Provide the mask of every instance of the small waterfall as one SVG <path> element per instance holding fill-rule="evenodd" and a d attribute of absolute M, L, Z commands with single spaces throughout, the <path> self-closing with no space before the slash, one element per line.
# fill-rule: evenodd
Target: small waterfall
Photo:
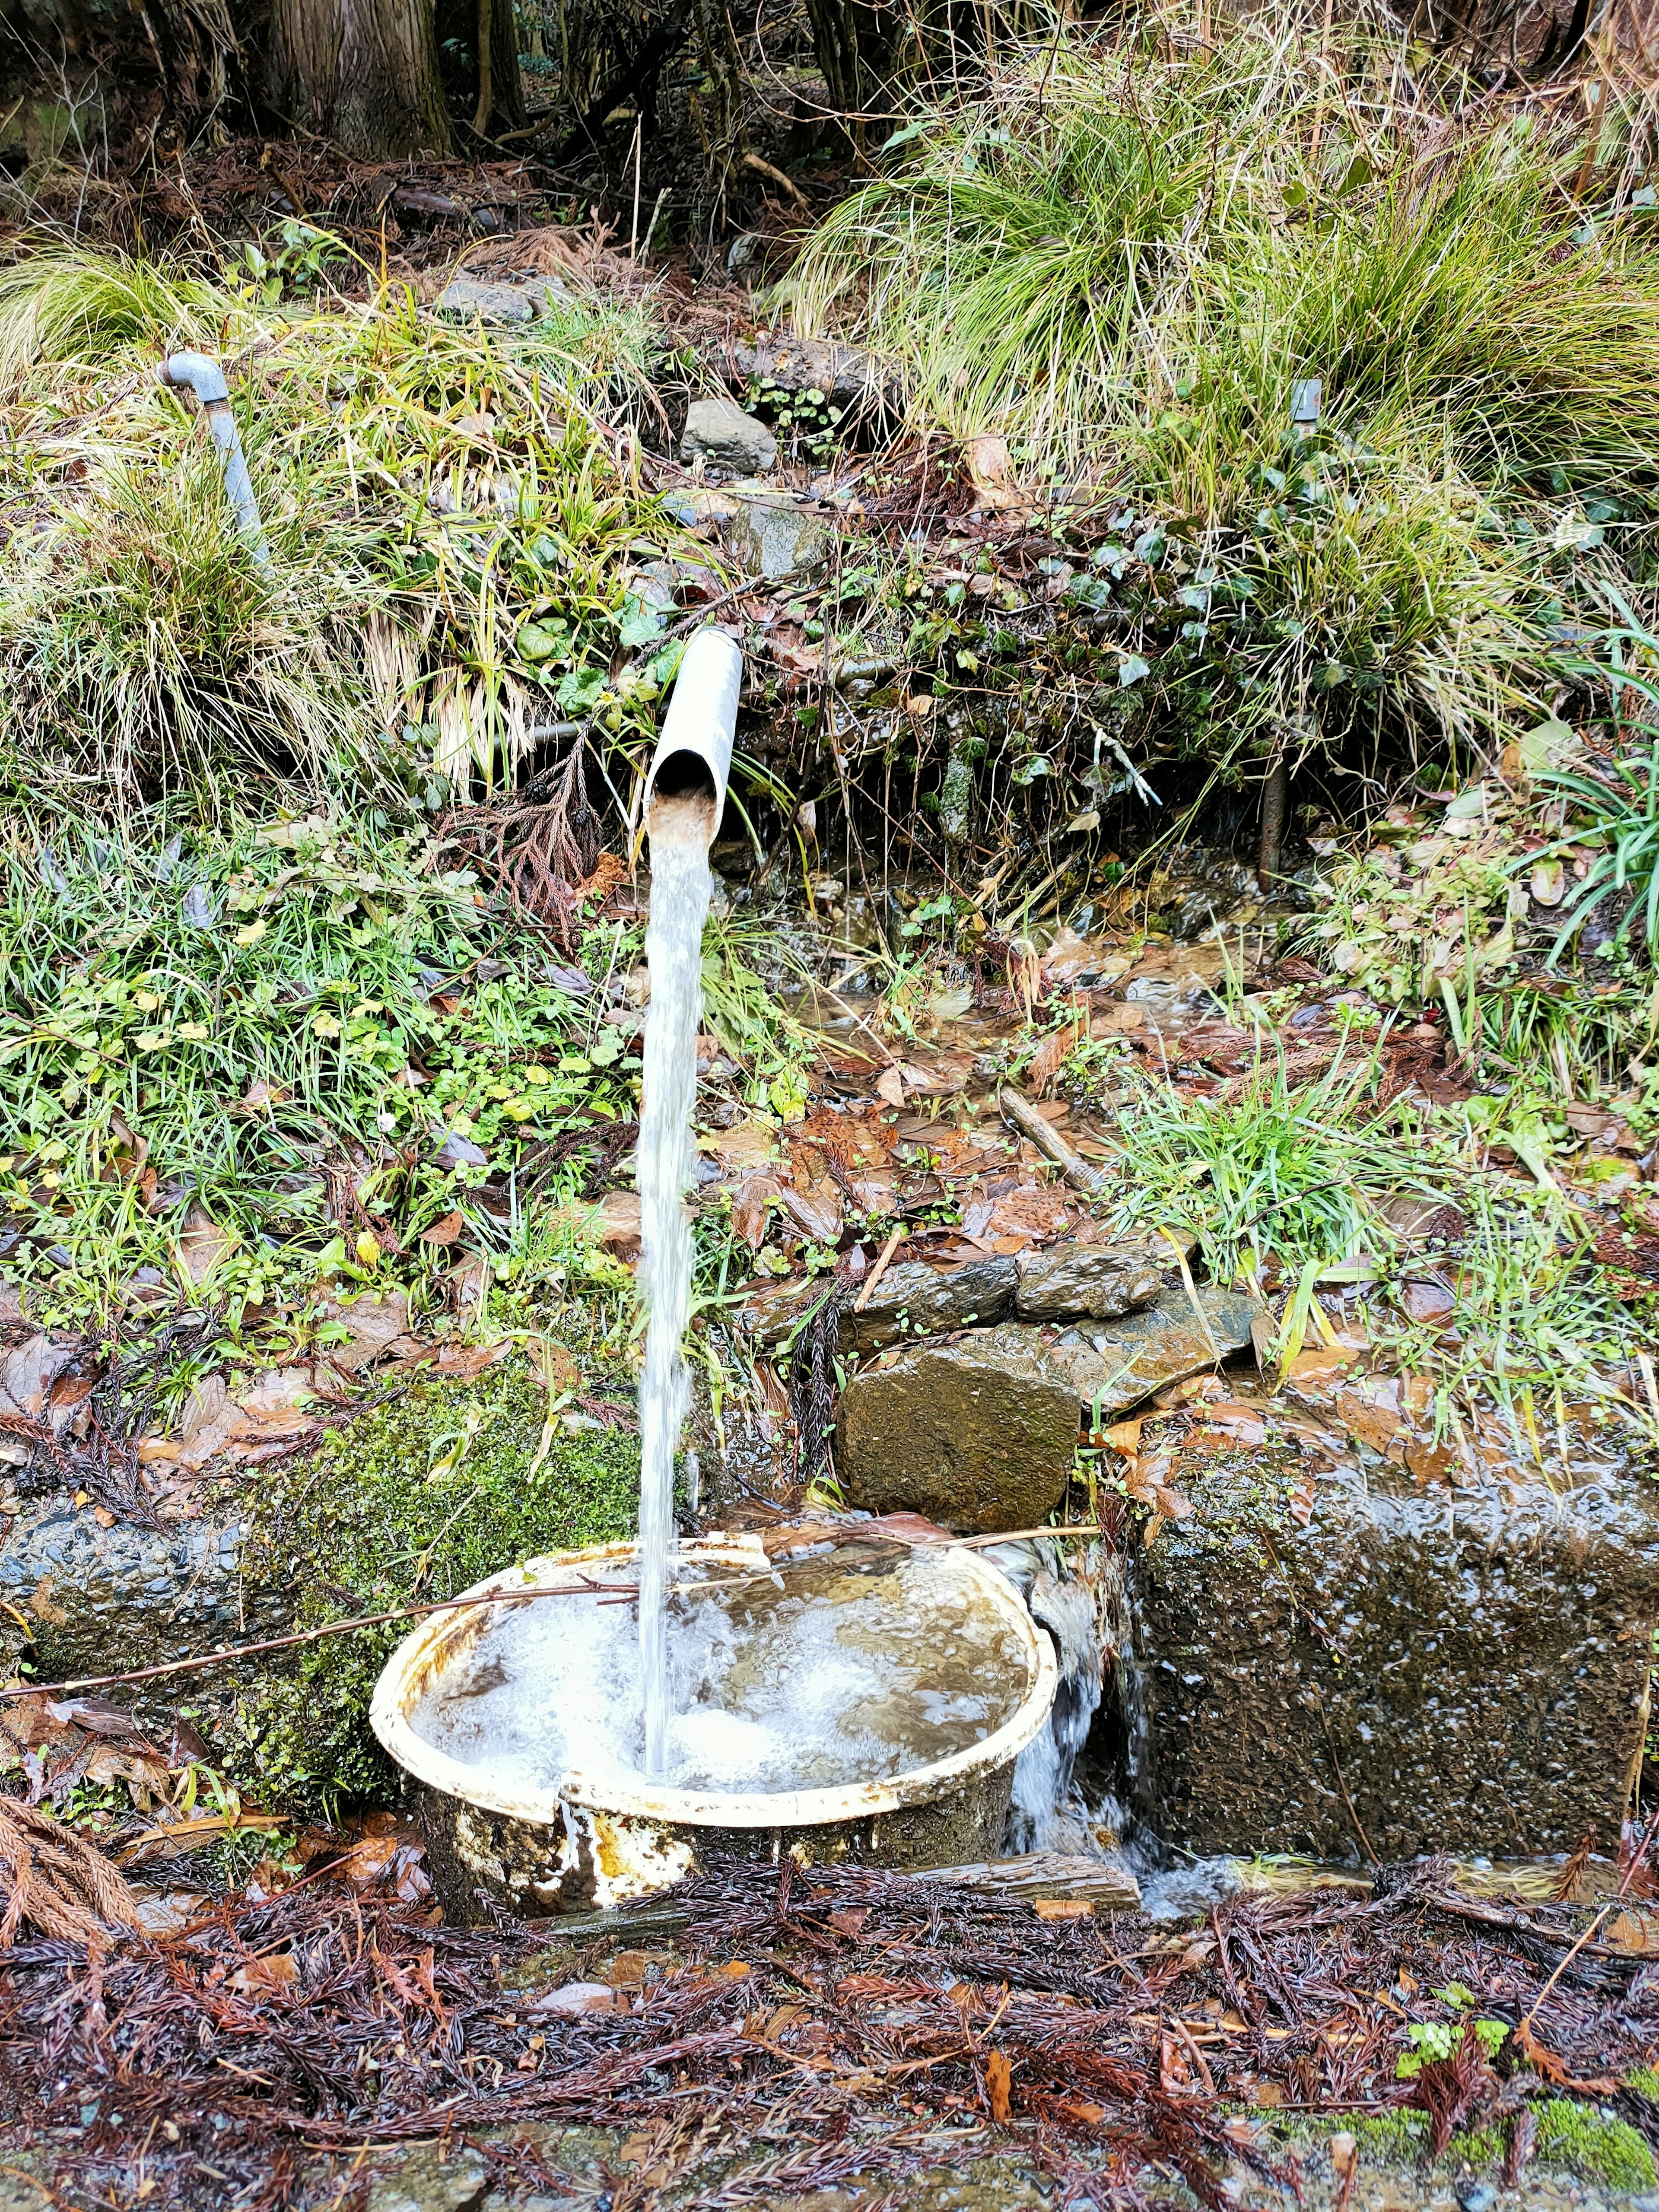
<path fill-rule="evenodd" d="M 641 1206 L 641 1286 L 649 1308 L 645 1359 L 640 1389 L 641 1461 L 639 1557 L 639 1626 L 645 1722 L 644 1772 L 654 1779 L 664 1774 L 669 1715 L 664 1591 L 674 1545 L 673 1496 L 674 1455 L 689 1401 L 689 1380 L 681 1347 L 690 1317 L 693 1254 L 691 1231 L 684 1202 L 696 1167 L 692 1120 L 696 1080 L 696 1047 L 702 1012 L 701 949 L 712 883 L 707 852 L 714 822 L 706 798 L 658 798 L 647 816 L 653 876 L 646 945 L 650 993 L 646 1024 L 637 1177 Z"/>
<path fill-rule="evenodd" d="M 1105 1817 L 1108 1808 L 1089 1806 L 1074 1772 L 1099 1709 L 1114 1647 L 1103 1604 L 1107 1583 L 1115 1579 L 1115 1556 L 1098 1545 L 1067 1559 L 1066 1547 L 1040 1540 L 998 1549 L 991 1554 L 1023 1589 L 1033 1616 L 1054 1638 L 1060 1678 L 1048 1726 L 1021 1753 L 1015 1766 L 1007 1846 L 1012 1852 L 1043 1851 L 1097 1855 L 1105 1848 L 1105 1834 L 1115 1833 Z"/>

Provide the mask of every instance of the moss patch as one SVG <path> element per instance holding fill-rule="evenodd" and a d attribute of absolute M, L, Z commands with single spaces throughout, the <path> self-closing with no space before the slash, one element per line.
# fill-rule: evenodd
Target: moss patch
<path fill-rule="evenodd" d="M 1622 2120 L 1603 2117 L 1595 2108 L 1558 2097 L 1533 2105 L 1538 2128 L 1533 2156 L 1534 2164 L 1564 2170 L 1580 2181 L 1593 2180 L 1620 2191 L 1644 2191 L 1656 2186 L 1656 2166 L 1652 2150 L 1638 2130 Z M 1344 2127 L 1355 2136 L 1364 2156 L 1382 2162 L 1408 2165 L 1425 2160 L 1428 2129 L 1427 2116 L 1410 2110 L 1378 2115 L 1335 2116 L 1328 2126 L 1306 2131 L 1323 2135 Z M 1454 2136 L 1436 2170 L 1488 2172 L 1500 2165 L 1505 2146 L 1504 2131 L 1494 2126 Z M 1273 2112 L 1265 2110 L 1260 2116 L 1271 2121 Z"/>
<path fill-rule="evenodd" d="M 638 1440 L 617 1431 L 556 1433 L 542 1465 L 529 1474 L 541 1437 L 546 1396 L 522 1363 L 514 1358 L 468 1384 L 431 1381 L 330 1435 L 316 1455 L 269 1474 L 252 1507 L 246 1570 L 250 1582 L 292 1591 L 298 1628 L 454 1594 L 487 1575 L 539 1553 L 629 1537 L 635 1529 L 639 1474 Z M 343 1799 L 385 1795 L 397 1788 L 397 1773 L 373 1739 L 366 1717 L 374 1684 L 386 1656 L 411 1624 L 404 1620 L 307 1645 L 235 1680 L 234 1759 L 267 1804 L 328 1814 Z"/>
<path fill-rule="evenodd" d="M 1580 2178 L 1595 2178 L 1613 2189 L 1645 2191 L 1656 2186 L 1656 2166 L 1652 2151 L 1640 2133 L 1626 2122 L 1603 2118 L 1598 2112 L 1565 2099 L 1555 2099 L 1537 2107 L 1538 2131 L 1534 2154 L 1540 2161 L 1564 2166 Z"/>

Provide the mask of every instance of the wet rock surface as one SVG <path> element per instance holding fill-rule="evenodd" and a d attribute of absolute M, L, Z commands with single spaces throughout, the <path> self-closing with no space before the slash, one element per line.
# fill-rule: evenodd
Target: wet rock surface
<path fill-rule="evenodd" d="M 1199 1373 L 1248 1349 L 1251 1342 L 1251 1324 L 1261 1308 L 1247 1295 L 1206 1287 L 1196 1292 L 1204 1325 L 1183 1290 L 1161 1289 L 1156 1303 L 1099 1328 L 1085 1325 L 1062 1330 L 1048 1346 L 1049 1364 L 1066 1376 L 1082 1404 L 1108 1419 L 1126 1412 L 1165 1386 Z"/>
<path fill-rule="evenodd" d="M 1117 1248 L 1064 1244 L 1018 1257 L 1015 1305 L 1022 1320 L 1043 1320 L 1075 1316 L 1115 1320 L 1152 1303 L 1160 1291 L 1160 1274 L 1144 1252 Z"/>
<path fill-rule="evenodd" d="M 246 1586 L 242 1562 L 248 1522 L 233 1508 L 210 1511 L 151 1530 L 125 1521 L 102 1527 L 90 1506 L 78 1507 L 68 1492 L 56 1492 L 27 1504 L 12 1521 L 0 1555 L 0 1656 L 9 1667 L 30 1640 L 46 1680 L 149 1666 L 285 1630 L 291 1624 L 295 1600 L 286 1590 Z M 193 1698 L 207 1694 L 208 1679 L 201 1674 L 179 1678 Z M 183 1692 L 176 1682 L 170 1692 L 173 1703 Z"/>
<path fill-rule="evenodd" d="M 681 461 L 689 465 L 699 460 L 732 475 L 747 477 L 763 472 L 775 464 L 778 450 L 776 438 L 767 426 L 724 396 L 695 398 L 689 406 L 679 450 Z"/>
<path fill-rule="evenodd" d="M 847 1310 L 841 1316 L 838 1340 L 840 1349 L 862 1354 L 881 1349 L 903 1337 L 921 1337 L 978 1324 L 994 1324 L 1012 1312 L 1018 1277 L 1014 1260 L 1000 1256 L 945 1271 L 920 1261 L 892 1266 L 878 1279 L 863 1310 Z"/>
<path fill-rule="evenodd" d="M 1056 1507 L 1063 1493 L 1085 1411 L 1106 1419 L 1249 1345 L 1255 1302 L 1237 1293 L 1200 1291 L 1206 1330 L 1182 1293 L 1159 1289 L 1143 1262 L 1123 1255 L 1120 1271 L 1103 1270 L 1096 1283 L 1158 1295 L 1159 1303 L 1109 1322 L 1062 1329 L 1012 1320 L 886 1353 L 851 1376 L 842 1396 L 836 1462 L 854 1504 L 877 1512 L 915 1510 L 952 1528 L 981 1533 L 1035 1526 Z M 842 1326 L 918 1329 L 924 1300 L 996 1295 L 1006 1279 L 999 1274 L 969 1286 L 961 1282 L 977 1267 L 900 1288 L 906 1301 L 878 1316 L 843 1316 Z"/>
<path fill-rule="evenodd" d="M 1603 1840 L 1616 1838 L 1643 1730 L 1650 1649 L 1659 1605 L 1659 1514 L 1644 1477 L 1609 1464 L 1562 1497 L 1539 1483 L 1426 1487 L 1390 1466 L 1339 1468 L 1309 1480 L 1297 1451 L 1273 1444 L 1222 1462 L 1180 1454 L 1168 1475 L 1193 1507 L 1133 1558 L 1131 1578 L 1147 1747 L 1143 1814 L 1165 1839 L 1196 1851 L 1296 1852 L 1329 1861 L 1399 1860 L 1436 1850 L 1498 1856 L 1573 1851 L 1593 1827 Z"/>
<path fill-rule="evenodd" d="M 836 1433 L 836 1466 L 853 1504 L 878 1513 L 912 1510 L 959 1531 L 985 1533 L 1036 1526 L 1054 1510 L 1062 1497 L 1079 1437 L 1079 1405 L 1070 1383 L 1048 1364 L 1040 1333 L 1018 1323 L 888 1352 L 878 1365 L 855 1373 L 843 1391 Z"/>

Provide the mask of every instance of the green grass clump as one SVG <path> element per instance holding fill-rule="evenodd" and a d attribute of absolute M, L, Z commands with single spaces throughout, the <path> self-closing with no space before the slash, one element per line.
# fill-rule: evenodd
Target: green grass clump
<path fill-rule="evenodd" d="M 629 1537 L 636 1525 L 639 1473 L 638 1442 L 621 1431 L 556 1435 L 547 1455 L 532 1475 L 546 1410 L 546 1395 L 521 1361 L 511 1360 L 473 1384 L 417 1383 L 401 1399 L 329 1434 L 315 1457 L 261 1475 L 244 1565 L 250 1583 L 292 1590 L 301 1628 L 416 1601 L 442 1599 L 528 1556 Z M 325 1639 L 239 1682 L 231 1766 L 264 1803 L 331 1812 L 339 1799 L 382 1792 L 396 1778 L 369 1732 L 366 1714 L 374 1680 L 410 1622 Z"/>
<path fill-rule="evenodd" d="M 1529 107 L 1437 102 L 1392 35 L 1362 27 L 1316 45 L 1294 16 L 1251 15 L 1206 35 L 1175 6 L 1101 42 L 1059 27 L 896 135 L 891 167 L 859 189 L 809 238 L 792 283 L 800 325 L 851 328 L 903 364 L 920 416 L 963 437 L 1006 435 L 1027 478 L 1109 485 L 1118 536 L 1074 590 L 1121 640 L 1125 685 L 1147 673 L 1141 647 L 1156 633 L 1163 705 L 1216 746 L 1250 738 L 1296 758 L 1314 741 L 1372 726 L 1382 708 L 1435 738 L 1495 723 L 1538 690 L 1537 661 L 1581 550 L 1648 513 L 1659 466 L 1659 236 L 1640 210 L 1574 204 L 1580 154 Z M 1292 385 L 1312 377 L 1324 387 L 1318 430 L 1300 439 L 1290 423 Z"/>
<path fill-rule="evenodd" d="M 1238 1096 L 1205 1097 L 1148 1080 L 1140 1085 L 1132 1109 L 1117 1116 L 1115 1166 L 1122 1190 L 1113 1220 L 1117 1231 L 1183 1227 L 1197 1235 L 1203 1267 L 1218 1282 L 1256 1279 L 1268 1259 L 1295 1268 L 1311 1260 L 1331 1265 L 1375 1247 L 1377 1239 L 1376 1200 L 1394 1192 L 1431 1189 L 1422 1152 L 1401 1143 L 1396 1116 L 1385 1116 L 1373 1103 L 1375 1059 L 1363 1042 L 1355 1043 L 1315 1084 L 1293 1090 L 1270 1042 L 1264 1037 L 1258 1062 Z"/>

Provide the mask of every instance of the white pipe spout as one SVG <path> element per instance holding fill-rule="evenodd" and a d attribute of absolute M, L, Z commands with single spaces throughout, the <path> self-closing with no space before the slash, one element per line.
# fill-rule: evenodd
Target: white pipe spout
<path fill-rule="evenodd" d="M 708 836 L 712 841 L 723 811 L 732 751 L 743 669 L 742 650 L 726 632 L 710 625 L 695 633 L 684 655 L 647 781 L 644 811 L 647 821 L 656 799 L 704 799 L 708 811 Z"/>
<path fill-rule="evenodd" d="M 199 353 L 182 351 L 168 356 L 159 368 L 159 380 L 166 387 L 193 391 L 206 416 L 210 434 L 220 453 L 227 495 L 239 530 L 247 544 L 252 560 L 265 576 L 274 574 L 273 563 L 248 472 L 222 368 L 215 359 Z"/>

